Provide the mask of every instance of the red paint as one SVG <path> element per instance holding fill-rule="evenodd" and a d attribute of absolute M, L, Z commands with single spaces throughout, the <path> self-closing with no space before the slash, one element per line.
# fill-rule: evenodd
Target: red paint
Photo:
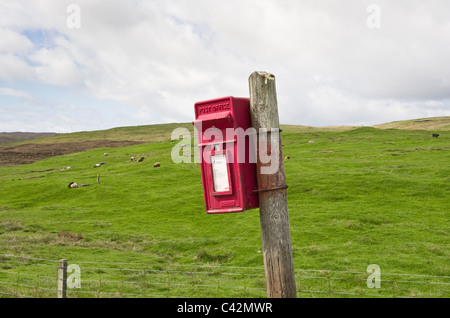
<path fill-rule="evenodd" d="M 201 160 L 201 169 L 203 189 L 206 212 L 210 214 L 240 212 L 259 207 L 258 194 L 253 191 L 257 189 L 256 162 L 251 162 L 249 154 L 250 149 L 248 138 L 245 139 L 245 160 L 238 161 L 238 152 L 237 137 L 227 140 L 227 128 L 235 129 L 241 128 L 245 131 L 251 127 L 250 103 L 248 98 L 225 97 L 206 101 L 198 102 L 194 105 L 196 119 L 193 123 L 197 130 L 199 148 Z M 213 137 L 203 133 L 214 126 L 221 132 L 223 139 L 215 142 Z"/>

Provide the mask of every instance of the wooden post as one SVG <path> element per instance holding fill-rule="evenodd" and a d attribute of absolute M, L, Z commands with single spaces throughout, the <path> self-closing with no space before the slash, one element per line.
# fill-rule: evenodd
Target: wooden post
<path fill-rule="evenodd" d="M 57 298 L 66 298 L 67 284 L 67 260 L 63 259 L 59 261 L 58 268 L 58 272 L 57 291 Z"/>
<path fill-rule="evenodd" d="M 252 125 L 259 133 L 257 149 L 258 154 L 257 165 L 258 190 L 259 194 L 262 242 L 267 291 L 267 298 L 296 298 L 295 276 L 293 262 L 287 201 L 286 180 L 281 143 L 279 135 L 279 118 L 274 75 L 264 72 L 254 72 L 249 76 L 250 106 Z M 267 143 L 267 155 L 274 153 L 278 158 L 278 166 L 273 173 L 261 173 L 263 168 L 268 165 L 261 160 L 260 145 Z M 276 134 L 277 140 L 272 140 L 271 131 Z"/>
<path fill-rule="evenodd" d="M 97 174 L 97 184 L 100 184 L 100 176 L 101 175 Z"/>

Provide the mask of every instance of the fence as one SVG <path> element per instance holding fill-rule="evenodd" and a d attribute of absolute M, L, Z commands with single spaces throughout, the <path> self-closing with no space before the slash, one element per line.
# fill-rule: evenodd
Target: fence
<path fill-rule="evenodd" d="M 71 298 L 170 298 L 174 297 L 191 298 L 265 298 L 266 294 L 264 268 L 197 265 L 184 265 L 120 263 L 70 261 L 66 263 L 60 261 L 0 254 L 0 298 L 23 298 L 21 297 L 40 298 L 66 297 Z M 331 297 L 335 298 L 346 297 L 414 297 L 427 298 L 448 297 L 450 293 L 450 276 L 440 276 L 386 273 L 381 272 L 379 284 L 379 288 L 369 288 L 370 273 L 365 272 L 296 269 L 297 297 Z"/>

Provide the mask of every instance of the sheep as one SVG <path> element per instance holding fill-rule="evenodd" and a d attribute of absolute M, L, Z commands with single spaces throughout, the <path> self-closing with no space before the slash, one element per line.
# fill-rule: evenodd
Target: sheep
<path fill-rule="evenodd" d="M 156 167 L 160 167 L 161 163 L 160 165 L 160 162 L 157 162 L 152 166 L 156 168 Z"/>
<path fill-rule="evenodd" d="M 68 186 L 68 188 L 72 188 L 70 189 L 76 188 L 89 186 L 89 184 L 81 184 L 79 185 L 75 182 L 70 182 Z"/>
<path fill-rule="evenodd" d="M 440 135 L 436 133 L 433 133 L 432 136 L 435 137 L 439 137 Z"/>
<path fill-rule="evenodd" d="M 138 159 L 137 162 L 142 162 L 145 158 L 146 157 L 142 157 Z"/>
<path fill-rule="evenodd" d="M 68 186 L 68 188 L 78 188 L 79 187 L 77 183 L 75 182 L 70 182 Z"/>

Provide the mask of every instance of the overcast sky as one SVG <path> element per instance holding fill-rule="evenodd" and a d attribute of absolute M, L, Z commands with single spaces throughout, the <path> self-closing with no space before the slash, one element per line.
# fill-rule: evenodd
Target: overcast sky
<path fill-rule="evenodd" d="M 0 131 L 68 132 L 173 122 L 189 122 L 194 120 L 194 102 L 225 96 L 248 97 L 248 77 L 254 71 L 265 71 L 275 74 L 281 123 L 318 126 L 341 125 L 368 125 L 399 120 L 437 116 L 450 116 L 450 1 L 446 0 L 369 0 L 227 0 L 108 0 L 0 0 Z"/>

